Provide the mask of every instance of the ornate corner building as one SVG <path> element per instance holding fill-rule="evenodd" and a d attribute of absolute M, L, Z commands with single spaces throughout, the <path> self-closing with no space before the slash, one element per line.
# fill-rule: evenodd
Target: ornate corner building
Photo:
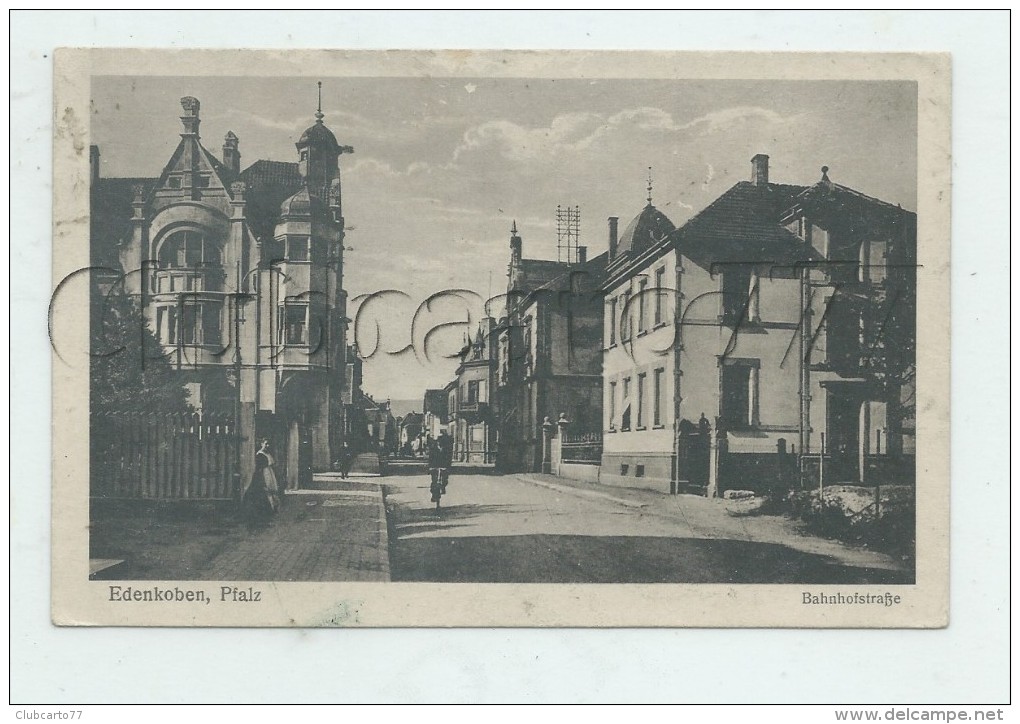
<path fill-rule="evenodd" d="M 180 141 L 161 173 L 155 178 L 102 178 L 99 171 L 100 149 L 92 146 L 92 264 L 108 269 L 104 290 L 120 285 L 136 302 L 159 347 L 145 354 L 164 357 L 180 375 L 193 407 L 200 411 L 234 414 L 241 436 L 241 481 L 247 481 L 246 464 L 261 438 L 268 438 L 285 467 L 289 487 L 300 486 L 314 470 L 328 470 L 347 436 L 347 410 L 358 395 L 348 367 L 357 353 L 347 347 L 346 295 L 343 288 L 344 227 L 339 158 L 353 149 L 341 145 L 322 119 L 321 102 L 314 121 L 296 141 L 297 162 L 259 160 L 242 170 L 240 140 L 228 131 L 218 158 L 200 143 L 200 100 L 185 96 L 182 106 Z"/>

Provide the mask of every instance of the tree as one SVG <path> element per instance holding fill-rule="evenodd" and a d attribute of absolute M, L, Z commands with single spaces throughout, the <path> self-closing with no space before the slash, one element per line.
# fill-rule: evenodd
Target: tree
<path fill-rule="evenodd" d="M 146 324 L 139 308 L 132 297 L 116 287 L 107 294 L 98 293 L 93 295 L 92 322 L 90 332 L 90 409 L 93 414 L 117 412 L 186 412 L 191 410 L 187 393 L 177 373 L 161 352 L 160 344 Z"/>

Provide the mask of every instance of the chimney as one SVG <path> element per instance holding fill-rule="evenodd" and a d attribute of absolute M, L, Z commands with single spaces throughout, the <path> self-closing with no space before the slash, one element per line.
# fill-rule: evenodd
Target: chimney
<path fill-rule="evenodd" d="M 90 178 L 93 188 L 97 184 L 100 179 L 100 153 L 98 145 L 90 145 Z"/>
<path fill-rule="evenodd" d="M 197 138 L 200 121 L 199 117 L 200 103 L 198 99 L 189 96 L 181 98 L 180 102 L 184 113 L 180 118 L 182 122 L 184 129 L 182 136 L 193 136 Z"/>
<path fill-rule="evenodd" d="M 587 246 L 577 246 L 577 264 L 585 264 L 587 261 Z"/>
<path fill-rule="evenodd" d="M 609 235 L 609 259 L 611 260 L 616 257 L 618 238 L 618 217 L 608 217 Z"/>
<path fill-rule="evenodd" d="M 236 175 L 240 173 L 240 166 L 239 139 L 232 131 L 228 131 L 225 137 L 223 148 L 222 158 L 224 165 Z"/>
<path fill-rule="evenodd" d="M 767 186 L 769 182 L 769 156 L 764 154 L 757 154 L 751 159 L 752 167 L 752 181 L 755 186 Z"/>

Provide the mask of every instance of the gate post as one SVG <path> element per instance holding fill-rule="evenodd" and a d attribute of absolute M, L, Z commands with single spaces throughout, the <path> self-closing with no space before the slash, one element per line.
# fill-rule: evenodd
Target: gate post
<path fill-rule="evenodd" d="M 554 425 L 550 420 L 546 415 L 542 424 L 542 456 L 541 473 L 551 473 L 551 444 L 552 432 Z"/>
<path fill-rule="evenodd" d="M 559 453 L 555 462 L 550 464 L 550 472 L 555 472 L 558 476 L 561 471 L 561 465 L 563 461 L 563 443 L 566 432 L 570 422 L 567 417 L 565 412 L 561 412 L 556 423 L 556 436 L 558 439 L 558 444 L 557 448 Z M 550 459 L 552 456 L 552 447 L 550 444 Z"/>
<path fill-rule="evenodd" d="M 709 433 L 709 479 L 705 496 L 711 498 L 720 496 L 720 469 L 722 460 L 726 452 L 726 431 L 717 416 L 715 434 Z"/>

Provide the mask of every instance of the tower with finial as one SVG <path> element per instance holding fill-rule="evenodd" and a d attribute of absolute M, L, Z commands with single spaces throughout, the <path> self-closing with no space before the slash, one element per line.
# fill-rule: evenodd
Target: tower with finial
<path fill-rule="evenodd" d="M 828 166 L 822 166 L 821 169 L 822 176 L 819 183 L 824 186 L 830 191 L 834 188 L 834 184 L 828 176 L 829 168 Z"/>
<path fill-rule="evenodd" d="M 648 166 L 647 187 L 647 204 L 649 207 L 652 206 L 652 191 L 653 187 L 652 172 L 652 166 Z"/>
<path fill-rule="evenodd" d="M 310 195 L 325 199 L 329 194 L 333 182 L 338 176 L 338 159 L 343 150 L 339 145 L 334 135 L 324 123 L 324 114 L 322 110 L 322 84 L 320 80 L 317 85 L 318 92 L 317 109 L 314 115 L 316 122 L 305 130 L 296 144 L 299 156 L 299 171 L 304 179 Z"/>
<path fill-rule="evenodd" d="M 512 270 L 520 265 L 522 257 L 522 239 L 518 232 L 515 218 L 512 223 L 510 239 L 511 257 L 510 266 Z"/>

